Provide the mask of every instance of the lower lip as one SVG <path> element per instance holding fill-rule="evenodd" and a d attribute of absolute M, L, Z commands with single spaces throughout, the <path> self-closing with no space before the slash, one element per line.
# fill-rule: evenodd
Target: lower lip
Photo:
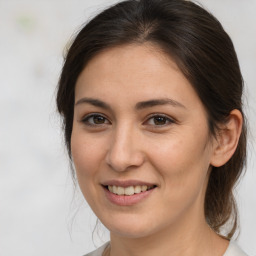
<path fill-rule="evenodd" d="M 136 194 L 128 196 L 126 195 L 117 195 L 109 191 L 107 188 L 103 187 L 105 194 L 107 198 L 111 203 L 121 206 L 129 206 L 134 205 L 142 201 L 148 197 L 155 189 L 155 188 Z"/>

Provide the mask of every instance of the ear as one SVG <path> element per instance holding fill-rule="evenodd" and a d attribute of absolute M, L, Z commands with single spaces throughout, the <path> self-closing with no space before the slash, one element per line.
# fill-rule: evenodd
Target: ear
<path fill-rule="evenodd" d="M 242 115 L 240 111 L 236 109 L 235 109 L 230 112 L 228 119 L 228 120 L 225 124 L 221 125 L 217 135 L 216 140 L 214 144 L 214 151 L 212 155 L 211 161 L 211 165 L 217 167 L 219 167 L 227 163 L 234 153 L 237 147 L 241 132 L 242 131 L 243 119 Z"/>

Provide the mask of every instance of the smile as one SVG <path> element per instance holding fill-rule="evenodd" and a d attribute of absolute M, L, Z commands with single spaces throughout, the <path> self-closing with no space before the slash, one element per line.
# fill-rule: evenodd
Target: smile
<path fill-rule="evenodd" d="M 144 182 L 131 180 L 127 181 L 118 181 L 114 180 L 116 181 L 110 181 L 103 184 L 102 185 L 107 200 L 113 204 L 120 206 L 131 206 L 139 203 L 145 200 L 155 191 L 158 186 L 148 183 L 145 184 Z"/>
<path fill-rule="evenodd" d="M 131 186 L 125 187 L 118 186 L 112 185 L 114 186 L 109 185 L 105 187 L 114 194 L 119 195 L 132 196 L 130 195 L 138 194 L 152 189 L 156 186 L 154 185 L 150 186 L 144 185 L 140 186 L 142 185 Z"/>

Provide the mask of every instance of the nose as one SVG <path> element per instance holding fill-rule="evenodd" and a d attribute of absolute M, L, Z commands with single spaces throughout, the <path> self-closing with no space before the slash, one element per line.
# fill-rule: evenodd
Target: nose
<path fill-rule="evenodd" d="M 109 166 L 115 171 L 120 172 L 126 171 L 131 168 L 135 168 L 141 166 L 144 161 L 144 154 L 142 150 L 142 142 L 137 132 L 127 127 L 122 126 L 117 129 L 112 133 L 110 145 L 106 157 L 106 161 Z"/>

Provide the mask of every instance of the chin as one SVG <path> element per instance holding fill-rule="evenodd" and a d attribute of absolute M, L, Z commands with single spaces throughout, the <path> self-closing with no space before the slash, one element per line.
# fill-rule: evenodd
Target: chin
<path fill-rule="evenodd" d="M 156 228 L 152 225 L 152 221 L 148 221 L 142 220 L 138 218 L 134 219 L 135 218 L 119 218 L 121 219 L 116 219 L 110 222 L 108 222 L 110 221 L 102 222 L 110 232 L 112 234 L 114 234 L 121 237 L 132 238 L 141 238 L 146 237 L 158 232 L 157 228 Z"/>
<path fill-rule="evenodd" d="M 146 237 L 152 235 L 154 232 L 151 227 L 150 229 L 143 227 L 128 226 L 130 227 L 125 226 L 127 227 L 110 227 L 110 229 L 109 229 L 111 234 L 114 234 L 118 236 L 123 237 L 134 239 L 136 239 Z"/>

